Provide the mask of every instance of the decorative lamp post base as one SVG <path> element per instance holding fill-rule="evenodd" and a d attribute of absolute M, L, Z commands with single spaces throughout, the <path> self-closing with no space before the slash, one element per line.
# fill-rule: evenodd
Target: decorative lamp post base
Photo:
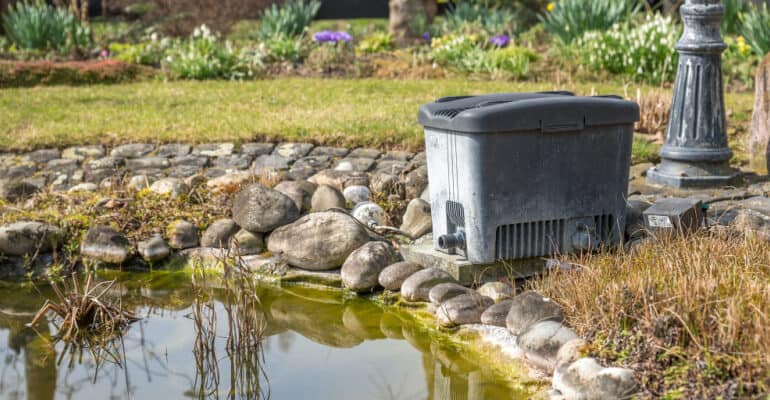
<path fill-rule="evenodd" d="M 672 160 L 663 160 L 660 165 L 655 166 L 649 169 L 646 175 L 648 183 L 679 188 L 699 188 L 725 186 L 729 185 L 735 182 L 740 175 L 739 172 L 723 164 L 683 162 L 679 162 Z"/>

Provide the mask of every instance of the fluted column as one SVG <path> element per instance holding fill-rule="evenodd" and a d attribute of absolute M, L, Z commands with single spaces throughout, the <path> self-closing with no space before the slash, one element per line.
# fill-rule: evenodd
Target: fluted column
<path fill-rule="evenodd" d="M 720 35 L 720 23 L 725 12 L 719 0 L 688 0 L 680 9 L 685 31 L 676 46 L 679 53 L 679 60 L 666 139 L 660 153 L 662 162 L 647 173 L 649 183 L 680 187 L 704 187 L 729 184 L 738 174 L 728 165 L 732 154 L 727 142 L 721 59 L 722 52 L 727 48 Z"/>

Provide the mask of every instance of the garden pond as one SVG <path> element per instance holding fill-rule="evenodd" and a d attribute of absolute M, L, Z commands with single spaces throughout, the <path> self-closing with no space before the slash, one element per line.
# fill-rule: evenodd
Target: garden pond
<path fill-rule="evenodd" d="M 257 342 L 249 342 L 255 332 L 239 332 L 250 325 L 240 322 L 236 296 L 224 286 L 191 284 L 188 274 L 154 273 L 120 275 L 108 294 L 120 299 L 123 308 L 142 318 L 129 326 L 122 337 L 110 341 L 104 346 L 78 347 L 51 340 L 57 334 L 53 316 L 31 328 L 27 325 L 47 299 L 57 299 L 53 288 L 29 284 L 0 284 L 0 399 L 109 399 L 244 398 L 305 399 L 524 399 L 539 391 L 539 381 L 526 376 L 524 367 L 513 365 L 504 373 L 490 366 L 487 357 L 434 328 L 415 312 L 335 291 L 296 286 L 255 285 L 259 305 L 255 306 L 262 334 Z M 259 344 L 245 349 L 232 345 L 239 342 Z"/>

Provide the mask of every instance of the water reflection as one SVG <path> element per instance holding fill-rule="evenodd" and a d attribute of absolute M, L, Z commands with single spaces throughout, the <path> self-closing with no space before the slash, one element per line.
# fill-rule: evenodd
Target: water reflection
<path fill-rule="evenodd" d="M 265 398 L 269 386 L 270 398 L 347 399 L 514 399 L 531 397 L 517 382 L 506 382 L 452 345 L 434 340 L 414 322 L 409 314 L 393 309 L 380 307 L 362 299 L 345 299 L 340 293 L 296 288 L 257 287 L 260 303 L 253 307 L 263 327 L 264 340 L 259 348 L 233 347 L 232 326 L 227 316 L 249 310 L 233 308 L 234 301 L 223 288 L 201 297 L 190 286 L 144 279 L 143 283 L 121 286 L 124 305 L 145 318 L 131 326 L 123 341 L 125 360 L 123 366 L 106 362 L 98 367 L 87 353 L 71 367 L 55 363 L 62 345 L 50 346 L 50 331 L 38 328 L 42 336 L 24 326 L 45 300 L 33 290 L 16 287 L 0 287 L 0 353 L 4 360 L 0 375 L 0 399 L 49 399 L 134 398 L 138 399 L 209 398 Z"/>

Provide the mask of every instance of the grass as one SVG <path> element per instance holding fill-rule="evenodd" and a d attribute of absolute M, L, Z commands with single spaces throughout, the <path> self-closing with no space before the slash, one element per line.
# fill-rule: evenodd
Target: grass
<path fill-rule="evenodd" d="M 637 370 L 644 390 L 642 398 L 744 398 L 757 396 L 770 390 L 770 285 L 770 242 L 755 238 L 704 232 L 684 238 L 651 240 L 642 244 L 631 252 L 608 253 L 572 258 L 583 267 L 581 272 L 555 273 L 533 283 L 535 287 L 564 306 L 569 324 L 593 343 L 593 354 L 609 363 L 623 365 Z"/>
<path fill-rule="evenodd" d="M 442 96 L 508 91 L 573 90 L 580 94 L 626 94 L 634 98 L 638 87 L 613 84 L 568 84 L 558 87 L 549 83 L 526 83 L 491 81 L 475 81 L 467 79 L 425 80 L 332 79 L 289 78 L 283 79 L 240 82 L 213 81 L 199 82 L 157 82 L 79 87 L 58 86 L 0 90 L 0 151 L 55 147 L 92 143 L 113 144 L 129 142 L 181 142 L 244 141 L 261 139 L 314 142 L 318 144 L 349 146 L 368 146 L 417 150 L 423 147 L 422 133 L 416 117 L 419 106 Z M 731 123 L 744 125 L 751 115 L 753 95 L 740 93 L 727 95 L 728 108 L 733 110 Z M 641 86 L 642 92 L 658 89 Z"/>

